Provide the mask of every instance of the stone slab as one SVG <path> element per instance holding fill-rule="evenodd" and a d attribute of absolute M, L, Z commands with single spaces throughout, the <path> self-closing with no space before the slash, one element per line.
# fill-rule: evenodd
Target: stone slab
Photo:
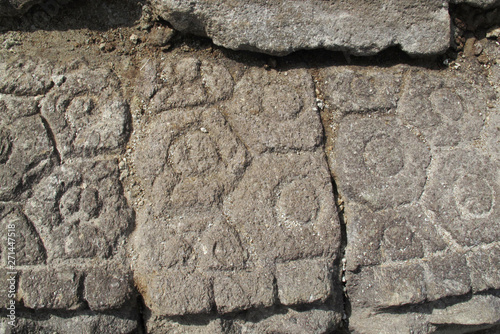
<path fill-rule="evenodd" d="M 474 305 L 477 300 L 492 298 L 497 288 L 499 224 L 497 204 L 500 182 L 497 172 L 499 168 L 495 145 L 491 145 L 491 119 L 497 118 L 496 95 L 481 71 L 468 72 L 466 77 L 446 70 L 436 71 L 400 66 L 384 69 L 377 74 L 351 67 L 325 68 L 322 77 L 326 81 L 320 84 L 327 108 L 334 115 L 332 145 L 330 160 L 340 197 L 343 202 L 347 239 L 345 258 L 345 277 L 348 297 L 353 311 L 350 320 L 351 329 L 358 333 L 393 332 L 430 332 L 440 329 L 472 325 L 470 329 L 482 329 L 482 324 L 474 322 L 472 313 L 466 315 L 458 310 Z M 355 80 L 374 85 L 350 85 L 351 96 L 361 96 L 368 91 L 367 108 L 359 109 L 335 83 Z M 377 78 L 394 78 L 390 100 L 375 82 L 381 81 Z M 390 328 L 383 328 L 388 321 L 392 324 Z M 460 319 L 450 316 L 455 311 Z M 486 328 L 494 323 L 486 321 Z M 450 321 L 439 318 L 441 314 Z"/>

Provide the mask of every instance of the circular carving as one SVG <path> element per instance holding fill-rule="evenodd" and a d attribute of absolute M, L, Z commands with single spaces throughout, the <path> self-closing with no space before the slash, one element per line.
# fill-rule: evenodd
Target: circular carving
<path fill-rule="evenodd" d="M 398 120 L 389 116 L 366 118 L 361 118 L 357 115 L 346 116 L 340 126 L 333 159 L 334 163 L 334 174 L 338 177 L 343 195 L 348 199 L 369 205 L 372 210 L 391 208 L 416 201 L 422 193 L 426 179 L 426 170 L 430 161 L 430 152 L 424 143 L 408 129 L 401 125 Z"/>
<path fill-rule="evenodd" d="M 281 193 L 277 201 L 277 205 L 278 217 L 286 221 L 290 222 L 307 223 L 313 221 L 316 217 L 319 210 L 319 204 L 314 189 L 312 189 L 308 183 L 302 180 L 295 180 L 285 186 L 281 191 Z"/>
<path fill-rule="evenodd" d="M 457 206 L 462 216 L 471 215 L 477 217 L 488 215 L 490 213 L 493 206 L 493 199 L 494 201 L 493 191 L 487 180 L 476 175 L 472 174 L 473 175 L 465 175 L 459 178 L 455 184 L 453 191 Z"/>
<path fill-rule="evenodd" d="M 283 121 L 295 119 L 303 107 L 303 102 L 299 95 L 291 87 L 273 84 L 272 85 L 266 86 L 264 90 L 264 94 L 262 104 L 263 110 L 269 117 L 276 118 Z"/>
<path fill-rule="evenodd" d="M 438 113 L 446 115 L 449 118 L 454 121 L 457 121 L 461 119 L 464 113 L 464 104 L 461 98 L 455 93 L 449 89 L 444 88 L 435 91 L 430 95 L 430 99 L 433 109 Z"/>
<path fill-rule="evenodd" d="M 33 223 L 38 231 L 46 247 L 49 260 L 77 258 L 107 258 L 113 253 L 119 239 L 124 238 L 130 233 L 130 225 L 133 220 L 132 210 L 128 206 L 118 179 L 118 167 L 116 161 L 108 161 L 86 162 L 69 162 L 60 167 L 55 168 L 51 174 L 43 179 L 33 190 L 33 195 L 27 202 L 24 209 L 27 216 Z"/>
<path fill-rule="evenodd" d="M 436 221 L 445 229 L 450 232 L 451 236 L 461 245 L 472 246 L 494 242 L 500 239 L 500 211 L 496 197 L 500 190 L 500 184 L 498 180 L 498 167 L 496 163 L 490 160 L 488 156 L 481 154 L 475 150 L 455 149 L 437 158 L 434 163 L 433 171 L 430 175 L 423 198 L 428 208 L 435 213 Z"/>
<path fill-rule="evenodd" d="M 366 144 L 363 155 L 365 164 L 369 170 L 383 176 L 391 176 L 396 174 L 404 168 L 404 155 L 400 144 L 392 138 L 386 136 L 374 137 Z"/>

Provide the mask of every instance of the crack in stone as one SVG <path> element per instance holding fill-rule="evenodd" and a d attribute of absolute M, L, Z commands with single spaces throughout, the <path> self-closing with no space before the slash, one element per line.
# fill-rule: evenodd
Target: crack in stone
<path fill-rule="evenodd" d="M 324 124 L 324 119 L 320 116 L 323 132 L 323 141 L 321 144 L 330 173 L 330 177 L 331 181 L 334 199 L 340 225 L 340 231 L 341 235 L 339 255 L 337 261 L 340 259 L 340 264 L 335 266 L 340 272 L 341 276 L 340 277 L 342 286 L 343 302 L 343 306 L 342 323 L 335 333 L 349 333 L 349 326 L 350 304 L 349 297 L 346 290 L 347 282 L 345 278 L 346 267 L 345 266 L 345 250 L 348 242 L 344 212 L 344 202 L 339 194 L 336 181 L 332 172 L 332 167 L 327 156 L 326 144 L 327 138 L 326 130 L 327 124 Z M 318 105 L 318 113 L 323 112 L 326 103 L 320 92 L 318 83 L 319 81 L 313 73 L 311 73 L 313 78 L 315 99 Z M 338 275 L 333 275 L 332 277 L 338 278 Z"/>
<path fill-rule="evenodd" d="M 62 160 L 61 155 L 57 147 L 57 144 L 55 135 L 51 128 L 49 123 L 46 119 L 46 118 L 39 114 L 40 117 L 43 125 L 47 133 L 50 143 L 53 147 L 53 151 L 56 157 L 57 163 L 59 166 L 62 162 Z"/>

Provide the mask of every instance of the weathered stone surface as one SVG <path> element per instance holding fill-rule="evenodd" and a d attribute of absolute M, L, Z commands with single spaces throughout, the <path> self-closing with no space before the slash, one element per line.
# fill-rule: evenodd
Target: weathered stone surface
<path fill-rule="evenodd" d="M 60 259 L 83 258 L 108 258 L 117 252 L 116 245 L 123 241 L 132 225 L 133 214 L 123 195 L 121 185 L 118 180 L 118 170 L 116 161 L 78 162 L 57 167 L 51 175 L 43 179 L 33 190 L 33 196 L 28 200 L 24 209 L 27 216 L 33 223 L 40 236 L 47 251 L 47 260 L 51 262 Z"/>
<path fill-rule="evenodd" d="M 342 194 L 346 199 L 362 203 L 375 210 L 390 208 L 414 202 L 421 196 L 426 179 L 426 169 L 430 161 L 430 153 L 428 147 L 416 136 L 393 117 L 374 117 L 370 118 L 353 115 L 345 118 L 341 123 L 333 159 L 334 163 L 334 174 L 337 178 Z"/>
<path fill-rule="evenodd" d="M 78 294 L 81 278 L 79 274 L 71 270 L 67 269 L 53 270 L 55 269 L 34 269 L 22 273 L 19 284 L 19 293 L 23 302 L 26 307 L 34 309 L 63 309 L 70 310 L 79 308 L 82 302 Z"/>
<path fill-rule="evenodd" d="M 12 304 L 16 305 L 19 301 L 18 295 L 12 296 L 18 288 L 19 274 L 18 272 L 14 271 L 4 268 L 0 268 L 0 288 L 3 293 L 0 296 L 0 306 L 2 309 L 6 309 Z M 5 316 L 5 321 L 7 318 Z"/>
<path fill-rule="evenodd" d="M 347 228 L 347 233 L 350 237 L 350 241 L 346 248 L 347 269 L 353 271 L 365 266 L 371 266 L 393 261 L 406 261 L 424 258 L 427 252 L 435 252 L 445 249 L 447 245 L 444 238 L 438 232 L 437 228 L 430 220 L 421 206 L 407 206 L 375 212 L 361 205 L 352 203 L 346 207 L 345 215 L 350 219 Z"/>
<path fill-rule="evenodd" d="M 323 302 L 330 297 L 332 290 L 332 271 L 331 264 L 324 260 L 298 260 L 285 263 L 278 263 L 276 271 L 276 276 L 278 288 L 278 296 L 282 304 L 287 305 L 291 305 L 316 302 Z"/>
<path fill-rule="evenodd" d="M 462 78 L 445 75 L 439 76 L 418 70 L 410 72 L 406 88 L 401 97 L 397 111 L 404 123 L 414 127 L 423 134 L 427 142 L 433 146 L 441 147 L 446 146 L 455 146 L 461 143 L 478 139 L 484 124 L 487 110 L 486 102 L 490 99 L 491 89 L 475 89 L 466 83 Z"/>
<path fill-rule="evenodd" d="M 171 317 L 208 314 L 216 310 L 218 314 L 229 314 L 245 310 L 272 308 L 278 301 L 288 305 L 321 304 L 335 296 L 334 305 L 340 301 L 338 279 L 333 265 L 338 253 L 340 234 L 327 163 L 321 149 L 322 129 L 314 95 L 314 85 L 310 74 L 302 69 L 282 72 L 251 68 L 238 75 L 233 94 L 232 79 L 217 82 L 229 89 L 222 99 L 203 95 L 206 70 L 197 71 L 206 63 L 193 58 L 186 58 L 171 65 L 165 61 L 162 67 L 175 69 L 164 72 L 166 85 L 173 84 L 170 88 L 147 84 L 140 93 L 153 92 L 150 99 L 154 101 L 162 89 L 183 92 L 183 96 L 170 93 L 160 99 L 162 108 L 156 109 L 154 104 L 147 104 L 152 116 L 137 130 L 140 139 L 132 161 L 144 193 L 144 204 L 139 208 L 132 252 L 134 256 L 134 276 L 146 305 L 152 312 L 147 326 L 152 332 L 173 331 L 183 332 L 196 331 L 195 327 L 176 324 Z M 199 332 L 227 332 L 222 323 L 210 321 L 199 327 Z M 219 63 L 211 63 L 219 73 L 230 73 Z M 322 319 L 320 326 L 328 326 L 339 321 Z M 199 94 L 201 98 L 196 101 L 183 100 Z M 148 76 L 148 64 L 140 75 Z M 290 277 L 300 277 L 300 283 Z M 192 88 L 193 94 L 184 94 Z"/>
<path fill-rule="evenodd" d="M 169 0 L 153 0 L 152 4 L 157 13 L 164 19 L 168 21 L 178 30 L 207 36 L 212 38 L 215 44 L 238 50 L 258 51 L 276 55 L 284 55 L 300 49 L 326 48 L 361 55 L 373 54 L 388 47 L 398 45 L 405 51 L 414 55 L 424 55 L 440 53 L 446 50 L 450 43 L 449 17 L 447 12 L 448 2 L 432 2 L 417 0 L 403 2 L 399 1 L 388 1 L 383 7 L 370 3 L 361 3 L 353 1 L 341 2 L 309 1 L 294 2 L 272 1 L 248 1 L 242 2 L 226 1 L 218 3 L 207 1 L 186 2 Z"/>
<path fill-rule="evenodd" d="M 332 259 L 336 257 L 339 241 L 339 235 L 336 211 L 331 191 L 331 184 L 327 176 L 328 171 L 322 154 L 305 152 L 301 154 L 293 153 L 280 155 L 266 154 L 255 160 L 243 178 L 235 191 L 224 204 L 224 210 L 238 227 L 243 243 L 249 247 L 250 261 L 260 262 L 264 264 L 274 261 L 283 262 L 309 257 L 324 256 Z"/>
<path fill-rule="evenodd" d="M 436 219 L 451 235 L 455 241 L 464 246 L 474 246 L 498 241 L 500 237 L 500 208 L 494 196 L 500 192 L 500 185 L 497 172 L 498 166 L 489 161 L 488 157 L 482 155 L 475 151 L 455 150 L 436 160 L 433 176 L 429 178 L 428 188 L 424 197 L 427 207 L 435 213 Z"/>
<path fill-rule="evenodd" d="M 88 303 L 90 310 L 97 311 L 121 308 L 132 298 L 133 294 L 132 288 L 133 284 L 132 279 L 132 273 L 126 268 L 116 268 L 116 265 L 110 265 L 107 267 L 95 267 L 89 270 L 84 281 L 84 298 Z"/>
<path fill-rule="evenodd" d="M 34 59 L 29 57 L 16 57 L 11 59 L 5 59 L 0 66 L 0 93 L 5 94 L 12 94 L 18 96 L 34 96 L 45 93 L 51 89 L 54 85 L 51 75 L 54 69 L 49 62 L 41 58 Z"/>
<path fill-rule="evenodd" d="M 274 279 L 273 275 L 269 272 L 263 270 L 262 272 L 252 272 L 242 271 L 234 274 L 230 273 L 216 277 L 214 281 L 214 288 L 215 304 L 219 313 L 227 313 L 252 308 L 260 308 L 272 306 L 275 302 Z"/>
<path fill-rule="evenodd" d="M 226 330 L 229 326 L 224 321 L 218 318 L 205 320 L 206 319 L 193 319 L 187 323 L 181 323 L 173 321 L 168 318 L 163 318 L 155 316 L 151 316 L 147 319 L 146 326 L 147 333 L 156 334 L 170 333 L 175 334 L 223 334 L 229 332 Z"/>
<path fill-rule="evenodd" d="M 322 141 L 322 130 L 314 96 L 314 85 L 310 74 L 303 69 L 296 69 L 285 71 L 264 71 L 253 68 L 246 72 L 240 81 L 236 84 L 234 97 L 226 106 L 226 116 L 233 127 L 248 147 L 253 151 L 260 153 L 266 151 L 312 150 L 316 148 Z"/>
<path fill-rule="evenodd" d="M 385 111 L 393 110 L 397 105 L 402 78 L 403 67 L 380 68 L 373 69 L 353 66 L 348 68 L 344 67 L 329 67 L 321 72 L 323 79 L 319 84 L 331 109 L 340 111 L 343 113 L 357 113 L 362 112 Z"/>
<path fill-rule="evenodd" d="M 498 270 L 498 265 L 500 258 L 500 245 L 495 244 L 482 247 L 474 252 L 468 254 L 467 259 L 468 266 L 470 267 L 472 287 L 474 291 L 485 291 L 491 289 L 500 289 L 500 273 Z"/>
<path fill-rule="evenodd" d="M 41 113 L 45 118 L 53 133 L 57 148 L 63 160 L 71 156 L 88 157 L 103 153 L 114 153 L 119 151 L 125 143 L 129 135 L 130 118 L 128 104 L 120 95 L 120 87 L 117 78 L 108 70 L 104 68 L 93 69 L 83 64 L 76 63 L 72 65 L 77 70 L 65 72 L 57 83 L 44 98 L 41 102 Z"/>
<path fill-rule="evenodd" d="M 499 332 L 498 305 L 500 251 L 497 200 L 499 190 L 498 105 L 498 45 L 491 39 L 469 40 L 465 56 L 446 60 L 447 70 L 433 60 L 403 61 L 424 66 L 397 65 L 383 57 L 364 59 L 345 57 L 354 64 L 343 67 L 337 54 L 305 52 L 281 59 L 247 53 L 227 52 L 200 38 L 177 36 L 168 47 L 165 37 L 148 35 L 163 30 L 161 23 L 144 18 L 138 26 L 97 31 L 61 24 L 49 30 L 30 32 L 25 18 L 0 21 L 0 174 L 0 229 L 0 291 L 16 288 L 15 296 L 0 294 L 0 332 L 29 333 L 294 333 L 334 333 L 344 324 L 354 333 L 463 333 L 476 331 Z M 15 226 L 15 265 L 9 264 L 9 226 Z M 63 13 L 87 19 L 84 8 L 98 9 L 98 0 L 90 0 L 76 14 L 69 10 Z M 15 301 L 18 327 L 8 327 L 5 316 Z M 21 21 L 19 30 L 5 32 L 5 22 Z M 90 19 L 81 26 L 107 26 Z M 321 2 L 322 7 L 341 6 L 338 2 Z M 409 4 L 390 2 L 387 9 Z M 44 51 L 43 61 L 34 47 Z M 372 59 L 385 65 L 370 66 Z M 97 15 L 107 19 L 107 9 Z M 112 17 L 122 15 L 110 9 Z M 486 13 L 490 21 L 496 12 Z M 255 6 L 269 6 L 260 1 Z"/>
<path fill-rule="evenodd" d="M 336 328 L 340 320 L 340 315 L 334 311 L 326 309 L 313 309 L 305 311 L 298 311 L 290 308 L 269 316 L 265 317 L 259 321 L 257 321 L 259 314 L 258 310 L 255 314 L 250 313 L 245 320 L 237 320 L 233 326 L 237 332 L 246 333 L 278 333 L 282 334 L 319 333 L 329 333 L 332 329 Z M 260 316 L 265 316 L 265 313 L 260 313 Z"/>
<path fill-rule="evenodd" d="M 194 317 L 186 322 L 178 322 L 165 318 L 150 316 L 146 323 L 147 333 L 201 334 L 260 333 L 300 334 L 307 333 L 329 333 L 332 329 L 336 328 L 340 320 L 339 314 L 334 311 L 326 309 L 313 309 L 302 311 L 298 311 L 292 308 L 286 308 L 274 309 L 270 309 L 258 310 L 246 312 L 244 317 L 238 317 L 233 321 L 227 319 L 210 317 L 206 318 Z"/>
<path fill-rule="evenodd" d="M 160 272 L 156 274 L 150 274 L 149 277 L 138 277 L 138 283 L 146 285 L 139 287 L 143 295 L 146 305 L 156 314 L 170 316 L 186 315 L 204 313 L 209 313 L 212 308 L 213 300 L 213 296 L 211 282 L 203 275 L 186 271 L 174 270 Z"/>
<path fill-rule="evenodd" d="M 0 138 L 1 142 L 0 175 L 0 200 L 6 201 L 14 199 L 50 170 L 54 162 L 53 149 L 43 121 L 37 113 L 37 103 L 35 99 L 27 97 L 18 97 L 0 94 Z"/>
<path fill-rule="evenodd" d="M 2 231 L 6 231 L 1 238 L 1 259 L 2 267 L 8 267 L 11 265 L 35 265 L 45 263 L 46 257 L 46 252 L 38 234 L 32 224 L 22 212 L 18 206 L 5 204 L 0 204 L 0 227 Z M 9 237 L 11 237 L 11 241 L 15 241 L 15 252 L 10 252 L 16 254 L 11 254 L 11 262 L 9 262 Z M 12 234 L 9 235 L 9 226 Z"/>
<path fill-rule="evenodd" d="M 464 327 L 470 326 L 467 330 L 474 329 L 473 326 L 481 327 L 481 326 L 500 323 L 500 314 L 498 311 L 500 308 L 500 298 L 489 295 L 476 295 L 466 302 L 456 304 L 443 309 L 436 309 L 432 312 L 431 323 L 438 325 L 460 325 Z M 464 328 L 464 332 L 468 331 Z"/>
<path fill-rule="evenodd" d="M 347 275 L 348 282 L 347 286 L 351 302 L 354 308 L 354 313 L 363 307 L 382 308 L 410 304 L 420 303 L 425 301 L 424 268 L 421 265 L 404 264 L 391 266 L 369 267 L 363 268 L 359 273 Z M 356 324 L 354 322 L 353 327 L 355 328 Z"/>
<path fill-rule="evenodd" d="M 173 108 L 196 106 L 228 99 L 232 95 L 234 84 L 233 78 L 226 68 L 222 64 L 207 60 L 203 60 L 193 57 L 185 57 L 177 61 L 173 59 L 169 61 L 159 62 L 150 59 L 146 60 L 142 73 L 144 85 L 138 88 L 139 92 L 143 94 L 147 99 L 151 99 L 149 105 L 149 112 L 157 113 L 163 111 Z"/>
<path fill-rule="evenodd" d="M 224 118 L 216 108 L 198 108 L 190 110 L 177 109 L 161 115 L 158 120 L 145 130 L 147 137 L 139 145 L 135 159 L 139 175 L 146 188 L 146 194 L 150 199 L 157 215 L 172 215 L 174 210 L 188 210 L 195 207 L 203 207 L 208 208 L 219 203 L 222 195 L 230 191 L 237 177 L 241 176 L 248 161 L 246 149 L 234 134 Z"/>
<path fill-rule="evenodd" d="M 30 314 L 18 314 L 17 325 L 13 328 L 5 322 L 0 323 L 0 330 L 5 329 L 6 333 L 13 334 L 36 333 L 84 334 L 89 333 L 101 333 L 105 334 L 118 333 L 130 334 L 137 333 L 139 329 L 137 318 L 126 314 L 118 314 L 114 315 L 89 312 L 73 313 L 69 316 L 39 313 L 42 317 L 37 317 Z"/>
<path fill-rule="evenodd" d="M 377 85 L 369 86 L 373 93 L 365 102 L 368 108 L 360 108 L 336 88 L 340 85 L 323 82 L 320 86 L 327 106 L 335 113 L 339 124 L 334 123 L 333 149 L 330 158 L 339 193 L 345 205 L 344 216 L 348 241 L 345 254 L 346 284 L 352 311 L 349 322 L 352 330 L 359 333 L 430 332 L 464 326 L 470 331 L 491 327 L 498 320 L 474 321 L 474 314 L 460 311 L 476 305 L 487 305 L 498 287 L 498 233 L 500 220 L 497 216 L 496 196 L 499 192 L 498 164 L 494 139 L 495 127 L 489 123 L 497 117 L 495 95 L 482 76 L 474 74 L 466 81 L 464 77 L 446 72 L 434 72 L 408 67 L 384 69 L 380 76 L 395 78 L 395 95 L 381 93 Z M 352 67 L 325 68 L 323 81 L 348 80 L 353 76 Z M 376 81 L 368 70 L 355 72 L 360 82 Z M 352 96 L 358 96 L 368 89 L 360 84 L 350 87 Z M 483 306 L 487 316 L 492 306 Z M 399 86 L 397 77 L 402 78 Z"/>

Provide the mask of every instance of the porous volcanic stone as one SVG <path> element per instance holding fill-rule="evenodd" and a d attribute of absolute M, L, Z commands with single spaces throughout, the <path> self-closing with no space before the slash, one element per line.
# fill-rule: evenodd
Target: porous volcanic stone
<path fill-rule="evenodd" d="M 240 72 L 234 85 L 228 69 L 219 62 L 209 62 L 188 57 L 180 61 L 166 59 L 162 66 L 171 70 L 164 72 L 164 83 L 147 79 L 148 75 L 157 76 L 147 63 L 141 74 L 149 86 L 138 93 L 154 92 L 149 99 L 154 100 L 162 90 L 173 92 L 167 85 L 179 83 L 179 91 L 194 89 L 192 96 L 169 94 L 157 101 L 167 101 L 163 109 L 149 103 L 150 116 L 138 131 L 141 139 L 132 158 L 144 196 L 144 204 L 139 206 L 132 246 L 134 279 L 151 313 L 147 325 L 151 332 L 173 331 L 184 332 L 196 331 L 192 325 L 176 323 L 176 317 L 199 317 L 205 326 L 197 328 L 200 332 L 226 332 L 228 324 L 213 318 L 214 310 L 219 315 L 251 310 L 262 310 L 275 317 L 273 308 L 280 304 L 291 306 L 333 304 L 332 309 L 318 315 L 318 323 L 308 328 L 306 315 L 303 324 L 296 326 L 313 333 L 316 328 L 332 328 L 338 325 L 340 296 L 336 262 L 340 243 L 340 230 L 326 158 L 322 150 L 322 128 L 314 96 L 314 84 L 311 76 L 305 69 L 294 69 L 282 72 L 253 67 L 246 69 L 239 67 Z M 223 79 L 213 83 L 228 90 L 221 98 L 206 96 L 209 70 L 203 69 L 204 64 L 217 71 Z M 288 321 L 276 314 L 275 320 L 265 320 L 261 326 L 279 327 L 279 323 Z M 200 99 L 195 102 L 184 100 L 200 93 Z M 246 322 L 241 326 L 254 327 Z"/>
<path fill-rule="evenodd" d="M 52 174 L 41 181 L 33 190 L 33 197 L 28 200 L 24 209 L 27 216 L 33 223 L 41 238 L 46 249 L 48 261 L 54 261 L 60 259 L 83 258 L 111 258 L 117 251 L 117 243 L 126 236 L 132 223 L 133 214 L 122 193 L 121 185 L 118 180 L 118 167 L 116 161 L 85 161 L 66 165 L 55 168 Z"/>
<path fill-rule="evenodd" d="M 498 322 L 492 311 L 496 304 L 499 281 L 499 223 L 497 199 L 500 189 L 494 122 L 498 117 L 494 92 L 481 73 L 472 72 L 462 75 L 446 71 L 439 72 L 409 67 L 386 68 L 377 75 L 365 69 L 355 71 L 350 67 L 324 68 L 321 72 L 324 81 L 320 85 L 327 107 L 334 113 L 332 147 L 329 157 L 340 197 L 343 202 L 347 241 L 344 266 L 347 292 L 352 312 L 349 319 L 350 329 L 358 333 L 431 333 L 438 330 L 463 332 L 491 328 Z M 336 82 L 350 82 L 355 79 L 368 85 L 350 85 L 351 96 L 362 96 L 366 92 L 372 92 L 371 98 L 366 100 L 367 108 L 361 108 L 351 101 Z M 379 88 L 380 77 L 394 78 L 393 95 Z M 469 307 L 479 309 L 468 312 Z M 478 316 L 477 310 L 485 315 Z"/>
<path fill-rule="evenodd" d="M 300 49 L 326 48 L 332 50 L 343 51 L 358 55 L 370 55 L 392 46 L 398 46 L 410 54 L 418 56 L 442 53 L 448 48 L 450 41 L 450 23 L 447 1 L 431 2 L 424 0 L 401 1 L 397 0 L 386 1 L 383 5 L 367 2 L 358 2 L 353 0 L 338 2 L 313 0 L 305 1 L 284 1 L 280 0 L 266 1 L 255 0 L 243 1 L 224 1 L 216 2 L 208 0 L 187 1 L 165 0 L 151 0 L 152 6 L 158 15 L 172 24 L 176 30 L 207 36 L 213 39 L 214 43 L 231 49 L 257 51 L 275 55 L 285 55 Z"/>

